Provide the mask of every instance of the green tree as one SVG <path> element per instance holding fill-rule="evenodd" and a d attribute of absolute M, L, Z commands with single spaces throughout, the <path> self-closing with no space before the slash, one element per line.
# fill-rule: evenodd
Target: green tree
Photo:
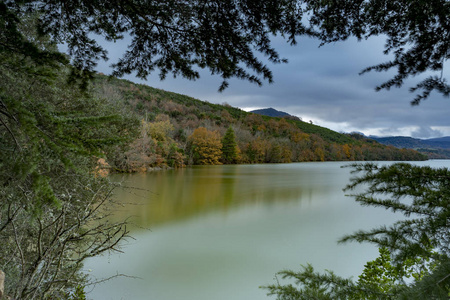
<path fill-rule="evenodd" d="M 192 1 L 180 1 L 174 0 L 149 2 L 116 0 L 112 1 L 35 1 L 1 1 L 0 6 L 0 37 L 2 41 L 0 51 L 27 55 L 37 62 L 60 60 L 60 55 L 52 51 L 36 48 L 33 42 L 25 39 L 22 31 L 17 30 L 21 16 L 33 11 L 39 14 L 38 31 L 49 35 L 53 41 L 67 44 L 74 68 L 71 77 L 90 77 L 98 59 L 107 59 L 107 51 L 92 37 L 92 33 L 111 41 L 122 40 L 127 33 L 131 38 L 129 49 L 115 65 L 114 76 L 136 72 L 138 77 L 145 78 L 156 69 L 160 69 L 160 77 L 164 78 L 170 73 L 192 79 L 200 77 L 196 67 L 207 68 L 224 79 L 220 90 L 228 87 L 228 78 L 235 77 L 259 84 L 264 80 L 272 81 L 272 72 L 257 56 L 258 52 L 264 54 L 271 63 L 286 62 L 271 45 L 271 34 L 279 34 L 291 44 L 296 44 L 296 38 L 301 35 L 317 38 L 324 44 L 355 37 L 359 40 L 381 35 L 386 38 L 384 54 L 394 54 L 390 61 L 366 68 L 361 72 L 397 70 L 397 74 L 391 79 L 380 85 L 377 89 L 386 89 L 402 86 L 407 78 L 431 71 L 439 72 L 436 76 L 430 75 L 413 87 L 411 91 L 422 91 L 411 103 L 418 104 L 434 90 L 446 96 L 450 94 L 450 86 L 441 73 L 449 56 L 450 34 L 450 4 L 445 0 L 397 0 L 393 1 L 377 0 L 352 1 L 274 0 L 256 2 L 252 0 Z"/>
<path fill-rule="evenodd" d="M 21 66 L 32 69 L 33 65 L 24 65 L 23 58 L 16 56 L 18 64 L 13 64 L 14 58 L 9 56 L 8 61 L 16 70 L 0 66 L 1 103 L 8 107 L 8 116 L 1 115 L 3 124 L 0 128 L 0 168 L 0 241 L 0 265 L 6 276 L 5 294 L 16 299 L 63 298 L 71 289 L 88 282 L 81 270 L 83 261 L 87 258 L 115 248 L 118 242 L 127 232 L 123 224 L 110 224 L 103 219 L 108 213 L 104 210 L 110 207 L 112 186 L 107 180 L 94 176 L 95 156 L 102 155 L 101 150 L 108 152 L 108 144 L 115 143 L 127 126 L 121 118 L 104 112 L 106 102 L 99 99 L 83 96 L 57 81 L 50 85 L 48 80 L 17 71 Z M 7 87 L 9 95 L 4 92 Z M 93 222 L 99 223 L 92 227 Z"/>
<path fill-rule="evenodd" d="M 106 220 L 108 209 L 112 208 L 111 195 L 114 186 L 105 179 L 94 175 L 97 159 L 109 152 L 114 146 L 132 136 L 133 128 L 136 124 L 133 120 L 115 114 L 115 105 L 104 99 L 93 97 L 87 85 L 84 91 L 65 83 L 70 70 L 67 59 L 56 51 L 56 45 L 46 37 L 37 35 L 34 24 L 36 15 L 22 15 L 22 23 L 10 22 L 11 15 L 4 15 L 5 1 L 0 6 L 0 27 L 23 33 L 23 39 L 15 39 L 3 30 L 0 34 L 0 134 L 0 267 L 5 273 L 5 296 L 17 299 L 64 299 L 90 281 L 82 271 L 83 260 L 110 250 L 114 251 L 121 239 L 127 236 L 125 223 L 111 223 Z M 19 47 L 17 53 L 4 51 L 8 47 Z M 24 55 L 20 47 L 28 47 L 30 52 Z"/>
<path fill-rule="evenodd" d="M 420 91 L 411 103 L 415 106 L 428 97 L 433 90 L 447 97 L 450 93 L 450 87 L 442 72 L 446 61 L 450 56 L 449 46 L 450 42 L 450 3 L 445 0 L 432 0 L 428 1 L 414 0 L 401 0 L 387 1 L 383 0 L 359 1 L 346 0 L 340 1 L 321 1 L 308 0 L 299 2 L 305 5 L 302 15 L 310 15 L 308 33 L 322 41 L 323 44 L 346 40 L 350 37 L 355 37 L 359 40 L 381 35 L 386 38 L 384 54 L 392 54 L 393 58 L 386 62 L 365 68 L 361 73 L 372 71 L 380 72 L 394 70 L 398 73 L 392 78 L 378 86 L 376 90 L 402 86 L 407 78 L 423 74 L 428 76 L 409 89 L 413 92 Z M 429 75 L 431 70 L 435 75 Z"/>
<path fill-rule="evenodd" d="M 223 163 L 228 164 L 232 164 L 237 163 L 238 157 L 238 146 L 237 146 L 235 134 L 233 128 L 230 126 L 225 133 L 225 134 L 222 139 L 222 159 Z"/>
<path fill-rule="evenodd" d="M 360 185 L 366 186 L 365 192 L 354 195 L 357 202 L 365 206 L 383 207 L 390 210 L 403 213 L 408 218 L 398 221 L 390 226 L 384 226 L 368 231 L 359 231 L 343 238 L 341 242 L 354 241 L 372 243 L 380 247 L 380 258 L 368 263 L 357 282 L 339 277 L 331 272 L 323 274 L 315 273 L 311 265 L 299 272 L 285 271 L 278 273 L 283 279 L 294 279 L 295 284 L 266 286 L 270 295 L 275 295 L 280 299 L 317 299 L 447 299 L 450 295 L 450 232 L 449 228 L 450 212 L 450 170 L 415 166 L 403 163 L 380 167 L 374 164 L 354 165 L 354 172 L 363 172 L 362 176 L 353 178 L 346 189 L 351 190 Z M 406 284 L 406 277 L 413 277 L 413 282 Z"/>
<path fill-rule="evenodd" d="M 414 259 L 408 259 L 402 262 L 401 265 L 393 265 L 390 251 L 385 247 L 379 247 L 379 257 L 372 261 L 367 262 L 362 273 L 358 278 L 357 285 L 360 290 L 355 297 L 357 299 L 378 299 L 382 297 L 390 297 L 401 292 L 401 290 L 406 289 L 405 278 L 413 278 L 420 281 L 425 275 L 436 268 L 436 265 L 428 259 L 423 260 L 418 258 Z M 416 266 L 420 266 L 419 270 Z"/>
<path fill-rule="evenodd" d="M 107 58 L 107 52 L 91 35 L 103 36 L 107 41 L 116 41 L 122 39 L 126 33 L 131 37 L 129 49 L 115 65 L 114 75 L 120 75 L 136 72 L 138 77 L 144 78 L 156 68 L 160 70 L 160 77 L 164 79 L 169 72 L 191 79 L 199 78 L 199 74 L 195 67 L 208 68 L 214 74 L 220 74 L 224 80 L 220 89 L 224 89 L 228 84 L 227 80 L 232 77 L 238 77 L 261 85 L 262 78 L 272 82 L 272 74 L 269 68 L 257 57 L 256 53 L 263 53 L 270 62 L 277 63 L 285 62 L 272 47 L 270 36 L 276 33 L 286 36 L 289 43 L 296 44 L 295 35 L 302 30 L 301 11 L 296 0 L 277 1 L 273 0 L 260 2 L 250 1 L 179 1 L 175 0 L 146 2 L 117 0 L 111 1 L 85 1 L 77 2 L 57 1 L 31 1 L 2 1 L 0 9 L 0 15 L 5 21 L 0 28 L 5 29 L 3 37 L 16 44 L 21 40 L 23 34 L 13 29 L 20 21 L 18 17 L 29 11 L 38 12 L 40 16 L 39 31 L 50 35 L 53 40 L 66 43 L 74 66 L 83 72 L 73 74 L 86 75 L 93 71 L 97 60 Z M 20 44 L 18 48 L 24 55 L 26 49 Z M 13 47 L 3 48 L 13 52 Z"/>

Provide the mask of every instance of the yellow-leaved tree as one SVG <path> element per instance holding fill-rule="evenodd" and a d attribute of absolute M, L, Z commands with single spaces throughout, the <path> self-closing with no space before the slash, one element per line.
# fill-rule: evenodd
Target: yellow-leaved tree
<path fill-rule="evenodd" d="M 192 160 L 194 164 L 207 165 L 212 165 L 221 164 L 220 159 L 222 155 L 222 150 L 221 152 L 222 145 L 221 138 L 220 134 L 216 131 L 211 131 L 203 127 L 199 127 L 189 136 L 188 141 L 189 146 Z"/>
<path fill-rule="evenodd" d="M 163 142 L 168 140 L 171 138 L 171 134 L 174 130 L 174 127 L 171 122 L 168 116 L 164 115 L 157 115 L 155 121 L 153 122 L 145 122 L 144 127 L 146 131 L 151 137 L 157 141 L 159 141 Z"/>

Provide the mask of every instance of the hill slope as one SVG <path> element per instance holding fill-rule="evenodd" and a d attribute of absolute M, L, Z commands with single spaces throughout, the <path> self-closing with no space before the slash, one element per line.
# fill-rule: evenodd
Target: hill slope
<path fill-rule="evenodd" d="M 422 140 L 422 141 L 429 146 L 433 148 L 439 148 L 446 149 L 450 150 L 450 136 L 445 137 L 437 138 Z"/>
<path fill-rule="evenodd" d="M 165 91 L 119 79 L 97 76 L 93 87 L 98 97 L 105 97 L 115 102 L 123 113 L 131 111 L 141 122 L 139 133 L 126 149 L 119 149 L 114 153 L 108 153 L 108 159 L 111 166 L 117 170 L 128 171 L 135 171 L 158 167 L 179 167 L 192 164 L 226 162 L 223 156 L 222 140 L 228 128 L 232 128 L 237 154 L 232 163 L 270 163 L 312 161 L 361 160 L 422 160 L 424 156 L 415 151 L 397 149 L 391 146 L 386 146 L 357 134 L 348 135 L 335 132 L 329 129 L 304 122 L 299 119 L 290 119 L 265 116 L 247 112 L 228 105 L 220 105 L 198 100 L 188 96 Z"/>

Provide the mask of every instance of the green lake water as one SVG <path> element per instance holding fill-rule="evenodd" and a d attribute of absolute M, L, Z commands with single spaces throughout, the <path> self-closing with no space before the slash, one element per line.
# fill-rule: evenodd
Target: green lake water
<path fill-rule="evenodd" d="M 335 162 L 322 163 L 204 166 L 142 174 L 114 176 L 113 180 L 122 181 L 126 188 L 118 190 L 115 197 L 122 204 L 115 214 L 117 218 L 129 218 L 136 225 L 130 230 L 133 238 L 123 244 L 121 253 L 90 259 L 84 266 L 93 277 L 100 279 L 122 273 L 136 278 L 121 277 L 96 285 L 94 289 L 88 288 L 88 299 L 225 300 L 271 299 L 260 286 L 275 283 L 274 274 L 283 269 L 299 270 L 302 264 L 310 263 L 319 271 L 329 269 L 342 276 L 357 276 L 364 267 L 364 262 L 377 258 L 377 250 L 374 246 L 354 243 L 338 245 L 336 240 L 359 229 L 367 229 L 394 222 L 398 216 L 383 209 L 361 207 L 351 197 L 347 197 L 342 190 L 349 182 L 351 168 L 340 168 L 349 163 Z M 427 161 L 416 164 L 450 167 L 450 161 Z"/>

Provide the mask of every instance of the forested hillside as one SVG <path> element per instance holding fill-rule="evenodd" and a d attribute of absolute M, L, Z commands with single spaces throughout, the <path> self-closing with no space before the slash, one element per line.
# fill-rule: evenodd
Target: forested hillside
<path fill-rule="evenodd" d="M 413 149 L 427 156 L 431 159 L 450 159 L 450 137 L 446 137 L 430 139 L 418 139 L 409 137 L 399 136 L 395 136 L 393 137 L 370 137 L 373 139 L 384 145 L 391 145 L 395 147 L 400 148 Z"/>
<path fill-rule="evenodd" d="M 124 111 L 133 111 L 136 117 L 140 119 L 139 136 L 125 149 L 118 149 L 113 153 L 108 153 L 108 162 L 113 169 L 126 172 L 143 171 L 153 168 L 176 167 L 197 164 L 246 163 L 281 163 L 311 161 L 375 160 L 422 160 L 427 158 L 413 150 L 400 149 L 390 146 L 386 146 L 357 134 L 348 135 L 335 132 L 329 129 L 298 120 L 264 116 L 248 112 L 226 105 L 220 105 L 202 101 L 187 96 L 165 91 L 119 79 L 99 75 L 94 82 L 94 89 L 98 95 L 120 104 Z"/>

